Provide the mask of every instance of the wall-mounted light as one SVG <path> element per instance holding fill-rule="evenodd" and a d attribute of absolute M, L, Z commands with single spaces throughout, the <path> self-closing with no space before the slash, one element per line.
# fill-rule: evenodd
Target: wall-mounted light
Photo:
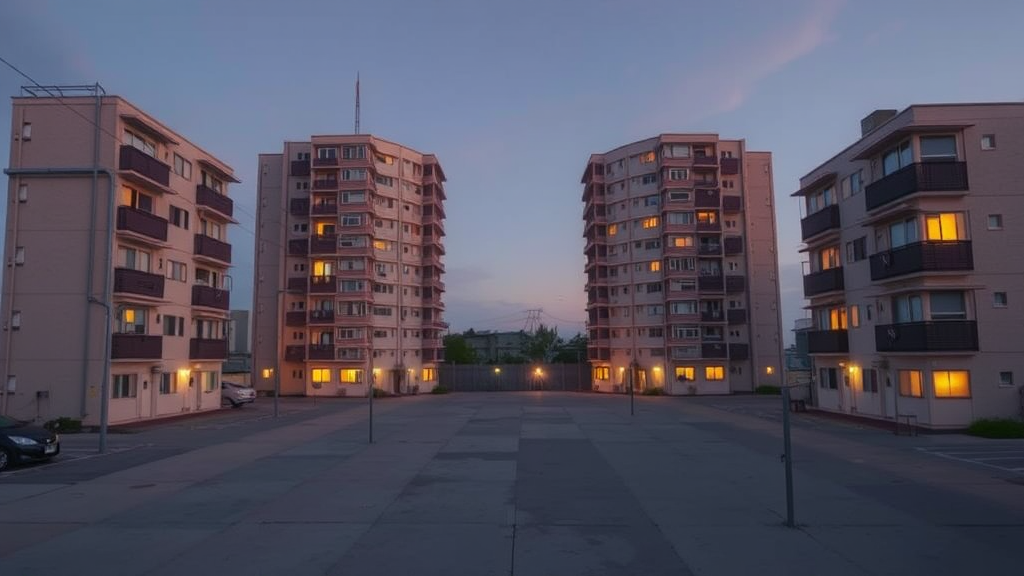
<path fill-rule="evenodd" d="M 771 375 L 774 374 L 774 367 L 772 366 L 767 366 L 765 370 L 767 375 Z"/>
<path fill-rule="evenodd" d="M 496 375 L 500 375 L 501 373 L 501 368 L 499 367 L 495 367 L 494 370 L 494 374 Z"/>

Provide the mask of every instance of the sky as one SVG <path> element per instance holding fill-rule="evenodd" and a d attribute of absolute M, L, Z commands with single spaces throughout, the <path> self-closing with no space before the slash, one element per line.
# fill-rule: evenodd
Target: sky
<path fill-rule="evenodd" d="M 803 316 L 798 202 L 788 196 L 799 187 L 799 178 L 859 137 L 859 120 L 876 108 L 903 108 L 914 103 L 1023 100 L 1024 2 L 1015 1 L 741 0 L 712 2 L 599 0 L 398 0 L 351 1 L 329 0 L 177 0 L 173 3 L 120 0 L 4 0 L 0 5 L 0 55 L 41 84 L 101 84 L 109 94 L 121 95 L 232 166 L 242 182 L 231 189 L 240 223 L 228 235 L 234 247 L 232 308 L 248 308 L 251 302 L 257 154 L 280 151 L 284 140 L 305 140 L 312 134 L 352 133 L 355 76 L 361 74 L 362 131 L 438 156 L 446 172 L 446 315 L 452 329 L 523 329 L 529 309 L 543 309 L 541 319 L 567 337 L 584 329 L 585 301 L 580 177 L 589 155 L 665 132 L 716 132 L 724 138 L 746 138 L 748 149 L 773 152 L 784 332 L 789 342 L 794 320 Z M 15 96 L 28 80 L 0 64 L 0 94 Z M 10 105 L 0 106 L 0 124 L 10 126 Z M 10 141 L 3 140 L 0 153 L 6 167 Z"/>

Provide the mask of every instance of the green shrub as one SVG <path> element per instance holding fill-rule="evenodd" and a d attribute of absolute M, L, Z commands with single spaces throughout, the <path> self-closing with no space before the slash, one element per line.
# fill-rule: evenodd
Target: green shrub
<path fill-rule="evenodd" d="M 651 387 L 643 390 L 642 395 L 651 396 L 659 396 L 664 395 L 664 387 Z"/>
<path fill-rule="evenodd" d="M 781 388 L 777 386 L 769 385 L 760 385 L 755 388 L 755 393 L 763 395 L 781 395 Z"/>
<path fill-rule="evenodd" d="M 1001 439 L 1018 438 L 1024 438 L 1024 422 L 1018 420 L 1008 419 L 982 419 L 974 421 L 967 430 L 968 434 L 985 438 Z"/>
<path fill-rule="evenodd" d="M 60 417 L 56 419 L 48 421 L 42 425 L 48 430 L 60 433 L 74 433 L 81 432 L 82 426 L 81 420 L 67 417 Z"/>
<path fill-rule="evenodd" d="M 451 389 L 442 385 L 437 385 L 431 390 L 431 394 L 446 394 L 451 392 Z"/>

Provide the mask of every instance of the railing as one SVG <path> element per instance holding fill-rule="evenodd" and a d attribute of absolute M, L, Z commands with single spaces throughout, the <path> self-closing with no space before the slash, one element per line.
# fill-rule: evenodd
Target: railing
<path fill-rule="evenodd" d="M 801 219 L 801 228 L 802 240 L 805 240 L 823 232 L 834 229 L 838 230 L 841 226 L 839 206 L 836 203 Z"/>
<path fill-rule="evenodd" d="M 700 316 L 701 322 L 708 323 L 725 322 L 725 316 L 721 310 L 716 311 L 701 311 Z"/>
<path fill-rule="evenodd" d="M 324 166 L 339 166 L 339 160 L 337 157 L 329 158 L 321 158 L 317 157 L 312 159 L 312 165 L 317 167 Z"/>
<path fill-rule="evenodd" d="M 717 220 L 713 222 L 702 222 L 698 221 L 696 224 L 696 230 L 699 232 L 703 231 L 710 232 L 715 232 L 721 230 L 721 223 Z"/>
<path fill-rule="evenodd" d="M 724 276 L 700 276 L 698 279 L 698 289 L 701 291 L 717 291 L 719 292 L 724 290 Z"/>
<path fill-rule="evenodd" d="M 294 256 L 306 256 L 309 252 L 309 243 L 308 239 L 294 239 L 288 241 L 288 254 Z"/>
<path fill-rule="evenodd" d="M 228 355 L 227 339 L 209 339 L 191 338 L 190 343 L 189 359 L 226 359 Z"/>
<path fill-rule="evenodd" d="M 126 293 L 140 295 L 155 298 L 163 298 L 165 285 L 164 276 L 125 268 L 114 268 L 114 283 L 113 292 L 118 293 Z"/>
<path fill-rule="evenodd" d="M 743 253 L 743 238 L 736 236 L 726 236 L 724 239 L 724 251 L 725 255 L 737 255 Z"/>
<path fill-rule="evenodd" d="M 727 312 L 727 320 L 729 325 L 734 325 L 745 324 L 747 321 L 747 313 L 746 309 L 729 309 Z"/>
<path fill-rule="evenodd" d="M 716 189 L 714 190 L 698 190 L 694 192 L 694 206 L 697 208 L 718 208 L 721 203 L 720 192 Z"/>
<path fill-rule="evenodd" d="M 329 310 L 313 310 L 309 311 L 309 324 L 333 324 L 335 321 L 335 314 L 333 309 Z"/>
<path fill-rule="evenodd" d="M 162 359 L 162 336 L 157 336 L 130 334 L 113 334 L 111 342 L 111 359 Z"/>
<path fill-rule="evenodd" d="M 226 310 L 230 310 L 230 293 L 226 290 L 214 288 L 209 286 L 199 285 L 193 285 L 192 290 L 192 306 L 201 306 Z"/>
<path fill-rule="evenodd" d="M 196 234 L 194 238 L 194 254 L 204 256 L 227 263 L 231 263 L 231 245 L 214 238 L 200 234 Z"/>
<path fill-rule="evenodd" d="M 805 275 L 803 278 L 804 296 L 808 297 L 832 291 L 844 290 L 844 276 L 842 267 L 836 267 Z"/>
<path fill-rule="evenodd" d="M 290 164 L 290 176 L 295 177 L 309 177 L 311 168 L 309 160 L 293 160 Z"/>
<path fill-rule="evenodd" d="M 330 190 L 339 188 L 339 181 L 335 179 L 323 179 L 321 180 L 314 180 L 312 184 L 312 190 Z"/>
<path fill-rule="evenodd" d="M 943 271 L 973 271 L 973 254 L 971 241 L 961 240 L 959 241 L 929 241 L 917 242 L 875 254 L 870 257 L 871 280 L 881 280 L 897 276 L 918 272 Z"/>
<path fill-rule="evenodd" d="M 708 359 L 724 359 L 728 358 L 728 346 L 724 343 L 701 343 L 701 358 Z"/>
<path fill-rule="evenodd" d="M 737 275 L 727 275 L 725 278 L 725 289 L 727 293 L 732 293 L 743 292 L 746 288 L 746 277 Z"/>
<path fill-rule="evenodd" d="M 720 167 L 722 175 L 735 175 L 740 173 L 740 162 L 739 158 L 729 158 L 720 158 Z"/>
<path fill-rule="evenodd" d="M 338 205 L 335 203 L 326 203 L 318 202 L 314 204 L 313 203 L 311 213 L 314 215 L 336 215 L 338 212 Z"/>
<path fill-rule="evenodd" d="M 305 361 L 305 346 L 299 345 L 289 345 L 285 347 L 285 361 L 295 362 L 297 361 Z"/>
<path fill-rule="evenodd" d="M 334 276 L 311 276 L 309 292 L 312 293 L 337 293 L 337 278 Z"/>
<path fill-rule="evenodd" d="M 170 166 L 162 162 L 131 145 L 123 145 L 120 147 L 119 162 L 119 169 L 133 171 L 165 187 L 169 185 Z"/>
<path fill-rule="evenodd" d="M 287 291 L 297 293 L 306 293 L 308 290 L 308 279 L 303 277 L 301 278 L 287 278 Z"/>
<path fill-rule="evenodd" d="M 212 189 L 202 184 L 198 184 L 196 190 L 196 201 L 197 205 L 207 206 L 228 217 L 232 217 L 233 213 L 233 202 L 231 198 Z"/>
<path fill-rule="evenodd" d="M 707 155 L 705 156 L 693 156 L 693 166 L 718 166 L 718 157 L 713 155 Z"/>
<path fill-rule="evenodd" d="M 848 353 L 849 349 L 847 330 L 812 330 L 807 332 L 808 346 L 808 352 L 812 354 Z"/>
<path fill-rule="evenodd" d="M 865 193 L 865 205 L 868 210 L 872 210 L 912 193 L 926 191 L 965 191 L 969 188 L 966 162 L 956 161 L 935 161 L 911 164 L 866 186 Z"/>
<path fill-rule="evenodd" d="M 955 351 L 978 351 L 978 337 L 977 322 L 973 320 L 956 320 L 954 321 L 941 321 L 919 322 L 879 325 L 875 326 L 875 342 L 877 352 L 932 352 Z"/>
<path fill-rule="evenodd" d="M 335 360 L 335 346 L 332 344 L 320 345 L 309 345 L 308 350 L 308 358 L 311 360 Z"/>
<path fill-rule="evenodd" d="M 285 319 L 285 325 L 291 327 L 300 327 L 306 325 L 306 313 L 302 311 L 287 311 Z"/>
<path fill-rule="evenodd" d="M 292 216 L 308 216 L 310 212 L 310 198 L 297 198 L 290 201 L 289 211 Z"/>
<path fill-rule="evenodd" d="M 167 241 L 168 221 L 151 213 L 128 206 L 119 206 L 117 210 L 117 229 L 137 233 L 161 241 Z"/>
<path fill-rule="evenodd" d="M 722 255 L 722 245 L 718 244 L 700 243 L 698 246 L 698 254 L 703 256 L 707 256 Z"/>
<path fill-rule="evenodd" d="M 729 360 L 736 361 L 745 360 L 749 359 L 749 345 L 744 343 L 733 343 L 729 345 Z"/>
<path fill-rule="evenodd" d="M 310 254 L 336 254 L 338 243 L 338 237 L 334 234 L 327 234 L 325 235 L 314 235 L 309 238 L 309 250 Z"/>

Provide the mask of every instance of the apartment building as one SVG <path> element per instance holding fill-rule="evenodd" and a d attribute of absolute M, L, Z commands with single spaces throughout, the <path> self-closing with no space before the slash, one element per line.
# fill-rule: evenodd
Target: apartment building
<path fill-rule="evenodd" d="M 906 421 L 932 428 L 963 428 L 979 417 L 1016 416 L 1021 409 L 1020 390 L 1024 369 L 1024 255 L 1017 247 L 1024 243 L 1019 226 L 1024 209 L 1024 162 L 1024 103 L 913 105 L 900 112 L 879 109 L 861 121 L 862 137 L 802 178 L 797 192 L 806 213 L 800 225 L 809 265 L 803 283 L 813 326 L 808 333 L 808 345 L 814 364 L 816 402 L 822 409 L 874 418 Z"/>
<path fill-rule="evenodd" d="M 232 222 L 233 204 L 227 193 L 229 184 L 237 182 L 230 167 L 122 97 L 106 95 L 98 85 L 87 89 L 73 87 L 27 88 L 13 102 L 8 199 L 2 303 L 3 325 L 1 353 L 8 393 L 0 396 L 2 412 L 29 421 L 71 416 L 96 425 L 107 408 L 109 423 L 129 422 L 219 408 L 221 363 L 226 357 L 231 255 L 225 232 Z"/>
<path fill-rule="evenodd" d="M 593 388 L 599 391 L 626 391 L 632 383 L 637 390 L 660 386 L 668 394 L 718 394 L 752 390 L 759 385 L 779 385 L 782 372 L 779 298 L 771 153 L 748 151 L 743 140 L 722 140 L 715 134 L 665 134 L 591 156 L 583 176 L 584 227 L 588 304 L 588 354 L 593 370 Z"/>
<path fill-rule="evenodd" d="M 445 175 L 436 157 L 367 134 L 313 137 L 307 142 L 285 142 L 282 153 L 260 155 L 259 197 L 254 312 L 254 384 L 267 391 L 279 386 L 282 394 L 328 396 L 367 395 L 370 385 L 397 394 L 428 391 L 437 385 L 437 367 L 443 360 L 443 281 Z"/>

